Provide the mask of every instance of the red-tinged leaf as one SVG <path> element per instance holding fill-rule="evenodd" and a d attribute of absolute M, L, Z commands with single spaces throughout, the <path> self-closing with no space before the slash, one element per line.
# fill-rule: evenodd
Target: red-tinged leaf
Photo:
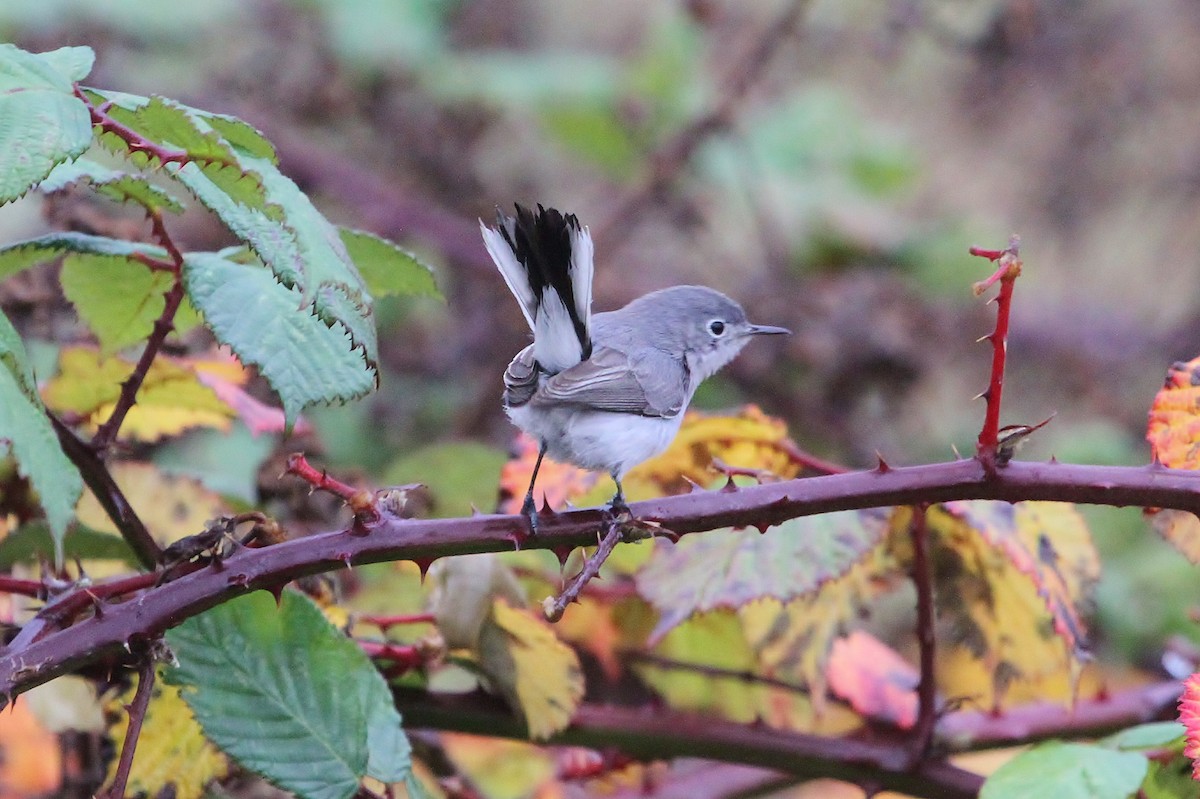
<path fill-rule="evenodd" d="M 539 470 L 535 491 L 535 499 L 539 509 L 545 505 L 557 510 L 565 508 L 568 502 L 585 495 L 595 486 L 598 480 L 597 474 L 545 458 Z M 522 433 L 517 438 L 514 445 L 515 455 L 502 468 L 500 480 L 501 500 L 499 510 L 503 513 L 519 513 L 524 499 L 538 454 L 538 444 L 534 439 Z"/>
<path fill-rule="evenodd" d="M 1200 357 L 1187 362 L 1176 362 L 1169 369 L 1163 386 L 1156 395 L 1149 413 L 1147 436 L 1155 459 L 1168 467 L 1194 470 L 1200 468 Z"/>
<path fill-rule="evenodd" d="M 873 636 L 863 631 L 856 631 L 834 642 L 826 666 L 827 683 L 834 694 L 850 702 L 856 711 L 874 719 L 886 721 L 904 729 L 911 728 L 917 719 L 917 703 L 916 689 L 920 678 L 916 669 L 891 648 Z"/>
<path fill-rule="evenodd" d="M 695 613 L 722 608 L 739 608 L 757 599 L 769 597 L 783 601 L 811 595 L 829 581 L 844 575 L 883 539 L 889 528 L 889 509 L 869 509 L 793 519 L 760 534 L 756 529 L 712 531 L 701 536 L 689 536 L 672 545 L 663 540 L 637 576 L 637 591 L 657 608 L 662 616 L 652 638 L 657 639 Z"/>
<path fill-rule="evenodd" d="M 232 409 L 253 435 L 285 432 L 287 425 L 283 410 L 266 404 L 247 393 L 238 383 L 197 363 L 194 365 L 199 382 L 211 389 L 218 399 Z M 295 434 L 305 434 L 312 431 L 312 427 L 303 416 L 299 416 L 293 428 Z"/>

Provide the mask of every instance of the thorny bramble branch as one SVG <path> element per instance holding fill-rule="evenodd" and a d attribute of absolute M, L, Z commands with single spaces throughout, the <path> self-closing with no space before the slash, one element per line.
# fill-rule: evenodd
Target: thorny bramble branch
<path fill-rule="evenodd" d="M 129 715 L 128 724 L 119 759 L 112 783 L 108 791 L 100 795 L 106 799 L 124 799 L 128 780 L 141 730 L 153 692 L 156 675 L 156 662 L 149 650 L 143 657 L 138 683 L 133 701 L 126 709 Z"/>
<path fill-rule="evenodd" d="M 913 551 L 912 577 L 917 597 L 917 611 L 916 630 L 919 648 L 918 714 L 914 731 L 911 754 L 914 765 L 928 756 L 937 719 L 935 659 L 936 650 L 934 588 L 934 580 L 929 555 L 929 539 L 927 521 L 928 503 L 918 503 L 913 508 L 913 515 L 909 530 Z"/>

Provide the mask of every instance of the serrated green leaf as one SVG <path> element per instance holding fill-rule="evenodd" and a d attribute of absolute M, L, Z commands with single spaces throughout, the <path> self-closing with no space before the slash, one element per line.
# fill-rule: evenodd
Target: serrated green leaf
<path fill-rule="evenodd" d="M 118 171 L 86 158 L 79 158 L 73 161 L 60 164 L 40 183 L 39 189 L 44 192 L 60 191 L 77 182 L 86 182 L 100 193 L 119 202 L 135 202 L 150 210 L 164 209 L 176 213 L 181 212 L 184 208 L 177 200 L 164 190 L 152 184 L 144 177 Z"/>
<path fill-rule="evenodd" d="M 78 522 L 70 525 L 63 540 L 64 557 L 68 559 L 93 560 L 98 559 L 119 560 L 134 568 L 141 568 L 140 563 L 136 555 L 122 537 L 93 529 Z M 27 563 L 36 564 L 53 555 L 55 543 L 47 524 L 40 521 L 34 521 L 23 525 L 0 540 L 0 569 L 10 569 L 15 563 Z"/>
<path fill-rule="evenodd" d="M 739 608 L 758 598 L 770 597 L 784 601 L 813 593 L 825 583 L 844 574 L 878 544 L 887 532 L 890 514 L 885 508 L 862 511 L 848 511 L 794 519 L 760 533 L 755 529 L 715 531 L 704 536 L 688 537 L 670 546 L 659 547 L 636 577 L 638 591 L 662 613 L 655 636 L 661 635 L 694 614 L 719 608 Z"/>
<path fill-rule="evenodd" d="M 981 799 L 1128 799 L 1140 786 L 1147 772 L 1148 761 L 1143 755 L 1133 752 L 1121 752 L 1089 745 L 1053 741 L 1041 744 L 1017 756 L 1003 765 L 987 779 L 980 793 Z"/>
<path fill-rule="evenodd" d="M 49 64 L 66 78 L 70 82 L 77 82 L 86 78 L 93 68 L 95 60 L 95 53 L 90 47 L 82 46 L 69 46 L 50 51 L 36 54 L 38 58 Z"/>
<path fill-rule="evenodd" d="M 166 250 L 158 246 L 81 233 L 66 232 L 48 234 L 37 238 L 20 241 L 0 247 L 0 279 L 29 267 L 49 260 L 62 254 L 71 253 L 101 256 L 118 259 L 127 259 L 136 255 L 142 255 L 161 260 L 169 259 Z"/>
<path fill-rule="evenodd" d="M 207 207 L 215 212 L 232 232 L 248 245 L 285 286 L 298 288 L 302 295 L 297 305 L 311 305 L 319 317 L 328 324 L 338 324 L 349 332 L 356 347 L 361 347 L 367 362 L 373 370 L 377 362 L 377 343 L 371 299 L 335 227 L 324 218 L 295 184 L 265 160 L 241 155 L 240 160 L 261 175 L 270 202 L 285 213 L 286 223 L 275 220 L 262 211 L 236 203 L 191 163 L 178 171 L 177 177 Z"/>
<path fill-rule="evenodd" d="M 40 54 L 28 52 L 8 43 L 0 43 L 0 93 L 16 92 L 34 89 L 45 89 L 68 93 L 72 93 L 71 78 L 60 68 L 65 58 L 51 53 Z"/>
<path fill-rule="evenodd" d="M 270 594 L 260 591 L 231 601 L 187 621 L 166 635 L 180 665 L 166 671 L 167 681 L 183 686 L 183 695 L 208 737 L 241 764 L 306 799 L 345 799 L 357 790 L 360 779 L 368 773 L 372 748 L 369 730 L 387 715 L 374 711 L 374 705 L 393 702 L 382 679 L 361 650 L 332 625 L 310 599 L 294 592 L 284 592 L 278 607 Z M 381 772 L 390 774 L 393 763 L 379 764 Z M 394 756 L 407 760 L 393 739 Z"/>
<path fill-rule="evenodd" d="M 201 172 L 236 203 L 273 212 L 267 208 L 263 186 L 257 175 L 238 160 L 229 143 L 204 120 L 207 114 L 191 107 L 159 96 L 147 97 L 90 89 L 86 95 L 94 101 L 111 103 L 107 114 L 145 139 L 170 149 L 186 152 L 190 160 L 187 166 Z M 130 148 L 128 142 L 110 131 L 98 137 L 100 144 L 113 152 L 123 155 L 139 166 L 147 166 L 154 159 L 144 151 Z M 171 162 L 164 171 L 169 175 L 176 176 L 181 166 Z"/>
<path fill-rule="evenodd" d="M 164 293 L 174 284 L 175 276 L 166 271 L 153 271 L 137 261 L 101 256 L 73 254 L 64 259 L 60 279 L 65 295 L 100 342 L 100 353 L 105 356 L 146 339 L 151 333 L 154 323 L 162 314 L 165 304 Z"/>
<path fill-rule="evenodd" d="M 232 116 L 202 112 L 201 117 L 231 145 L 251 156 L 267 160 L 273 164 L 278 164 L 278 156 L 274 146 L 267 140 L 263 134 L 247 122 Z"/>
<path fill-rule="evenodd" d="M 68 92 L 40 89 L 17 89 L 6 92 L 0 91 L 0 205 L 19 198 L 46 176 L 57 164 L 81 154 L 92 142 L 92 126 L 86 106 Z"/>
<path fill-rule="evenodd" d="M 376 298 L 393 295 L 411 295 L 441 297 L 431 268 L 417 259 L 413 254 L 380 237 L 364 231 L 341 227 L 339 233 L 351 259 L 357 268 L 372 296 Z"/>
<path fill-rule="evenodd" d="M 193 253 L 185 256 L 185 284 L 189 296 L 220 342 L 229 345 L 243 363 L 255 365 L 279 395 L 288 419 L 293 421 L 305 405 L 343 401 L 363 396 L 375 387 L 376 374 L 374 364 L 367 362 L 343 325 L 329 326 L 306 308 L 299 290 L 281 285 L 269 271 L 259 266 L 239 264 L 212 253 Z"/>
<path fill-rule="evenodd" d="M 6 316 L 0 311 L 0 365 L 4 366 L 12 376 L 27 398 L 36 403 L 41 401 L 38 389 L 23 341 Z"/>
<path fill-rule="evenodd" d="M 10 450 L 17 462 L 19 472 L 28 478 L 38 495 L 54 538 L 56 563 L 62 563 L 62 541 L 68 524 L 73 517 L 75 504 L 82 491 L 82 480 L 76 467 L 64 454 L 39 399 L 30 395 L 29 386 L 32 376 L 25 360 L 24 349 L 11 346 L 16 334 L 6 317 L 0 312 L 0 355 L 7 368 L 0 369 L 0 454 Z"/>

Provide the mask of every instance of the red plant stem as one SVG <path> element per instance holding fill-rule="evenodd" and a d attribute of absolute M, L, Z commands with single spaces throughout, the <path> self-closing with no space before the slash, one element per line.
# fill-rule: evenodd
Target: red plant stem
<path fill-rule="evenodd" d="M 0 574 L 0 592 L 40 599 L 45 597 L 45 589 L 42 583 L 38 581 L 22 579 Z"/>
<path fill-rule="evenodd" d="M 817 457 L 802 449 L 789 439 L 784 439 L 777 446 L 785 452 L 794 463 L 811 472 L 818 474 L 838 474 L 850 471 L 848 467 Z"/>
<path fill-rule="evenodd" d="M 83 441 L 53 413 L 47 412 L 49 418 L 64 452 L 79 470 L 83 480 L 131 548 L 144 568 L 153 569 L 159 560 L 161 549 L 130 504 L 97 453 Z"/>
<path fill-rule="evenodd" d="M 133 702 L 127 707 L 129 722 L 112 784 L 107 792 L 108 799 L 124 799 L 127 783 L 141 730 L 152 694 L 156 676 L 156 668 L 155 659 L 149 654 L 145 654 L 139 674 L 139 679 Z"/>
<path fill-rule="evenodd" d="M 0 697 L 13 695 L 67 672 L 119 653 L 131 638 L 155 635 L 209 608 L 250 591 L 275 587 L 301 576 L 342 569 L 348 565 L 399 560 L 427 562 L 449 555 L 512 550 L 518 539 L 525 548 L 552 549 L 595 545 L 596 531 L 606 522 L 603 508 L 547 515 L 536 537 L 527 536 L 524 516 L 482 515 L 467 518 L 424 520 L 383 516 L 362 535 L 353 527 L 258 548 L 238 550 L 223 561 L 222 569 L 199 568 L 161 585 L 150 587 L 133 600 L 105 606 L 105 612 L 18 647 L 16 640 L 0 651 Z M 968 499 L 1068 501 L 1089 504 L 1172 508 L 1197 513 L 1200 509 L 1200 473 L 1153 465 L 1142 467 L 1082 466 L 1057 463 L 1010 462 L 996 477 L 989 477 L 978 460 L 970 459 L 936 464 L 806 478 L 723 491 L 698 492 L 631 504 L 633 517 L 656 522 L 680 535 L 725 527 L 780 523 L 788 519 L 843 510 Z"/>
<path fill-rule="evenodd" d="M 989 258 L 1000 263 L 998 269 L 987 279 L 976 285 L 975 290 L 980 293 L 996 281 L 1000 281 L 1000 291 L 995 299 L 997 306 L 997 317 L 994 331 L 985 338 L 992 343 L 993 353 L 989 386 L 982 396 L 986 399 L 985 419 L 977 441 L 977 457 L 989 476 L 994 476 L 998 467 L 997 458 L 999 443 L 999 425 L 1012 295 L 1016 279 L 1020 274 L 1022 265 L 1019 259 L 1019 238 L 1012 236 L 1008 249 L 1001 251 L 971 248 L 971 254 Z"/>
<path fill-rule="evenodd" d="M 920 681 L 918 687 L 918 713 L 912 743 L 912 763 L 917 763 L 924 759 L 929 752 L 937 719 L 935 660 L 936 647 L 934 593 L 934 582 L 929 555 L 929 541 L 927 523 L 927 504 L 921 503 L 913 506 L 913 517 L 909 529 L 913 552 L 912 576 L 917 598 L 917 621 L 916 630 L 919 648 Z"/>
<path fill-rule="evenodd" d="M 76 83 L 74 93 L 87 107 L 93 124 L 99 127 L 105 132 L 113 133 L 124 141 L 130 150 L 143 152 L 163 163 L 185 163 L 191 160 L 187 151 L 168 148 L 147 139 L 132 129 L 111 117 L 107 112 L 107 104 L 97 108 Z"/>
<path fill-rule="evenodd" d="M 131 374 L 122 384 L 121 391 L 111 415 L 99 428 L 91 442 L 92 449 L 102 455 L 114 441 L 125 417 L 136 401 L 136 395 L 167 336 L 174 328 L 173 320 L 186 294 L 182 278 L 183 256 L 165 229 L 161 211 L 150 210 L 146 212 L 151 222 L 153 235 L 168 252 L 174 265 L 174 282 L 164 295 L 164 309 L 156 321 L 143 351 Z"/>
<path fill-rule="evenodd" d="M 385 631 L 394 626 L 433 623 L 437 620 L 434 613 L 420 613 L 416 614 L 384 615 L 370 614 L 357 615 L 356 619 L 361 622 L 374 625 Z"/>
<path fill-rule="evenodd" d="M 285 473 L 294 475 L 307 482 L 316 490 L 322 490 L 331 493 L 349 503 L 361 490 L 355 488 L 332 477 L 323 469 L 319 471 L 309 463 L 304 455 L 300 453 L 293 453 L 287 458 Z"/>
<path fill-rule="evenodd" d="M 371 659 L 388 661 L 399 668 L 399 674 L 424 665 L 428 659 L 424 650 L 414 645 L 402 645 L 384 642 L 357 640 L 359 646 Z M 394 673 L 390 676 L 399 676 Z"/>

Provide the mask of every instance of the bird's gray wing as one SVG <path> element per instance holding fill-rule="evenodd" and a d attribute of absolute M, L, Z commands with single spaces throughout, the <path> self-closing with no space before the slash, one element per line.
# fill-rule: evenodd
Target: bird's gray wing
<path fill-rule="evenodd" d="M 540 371 L 535 358 L 534 345 L 530 344 L 516 355 L 507 368 L 504 374 L 504 382 L 505 388 L 503 400 L 506 407 L 519 407 L 527 403 L 534 395 L 538 388 Z"/>
<path fill-rule="evenodd" d="M 684 362 L 658 350 L 648 350 L 634 357 L 612 348 L 596 347 L 588 359 L 547 379 L 533 398 L 535 404 L 567 404 L 605 411 L 628 413 L 651 417 L 673 417 L 686 405 L 689 376 Z"/>

